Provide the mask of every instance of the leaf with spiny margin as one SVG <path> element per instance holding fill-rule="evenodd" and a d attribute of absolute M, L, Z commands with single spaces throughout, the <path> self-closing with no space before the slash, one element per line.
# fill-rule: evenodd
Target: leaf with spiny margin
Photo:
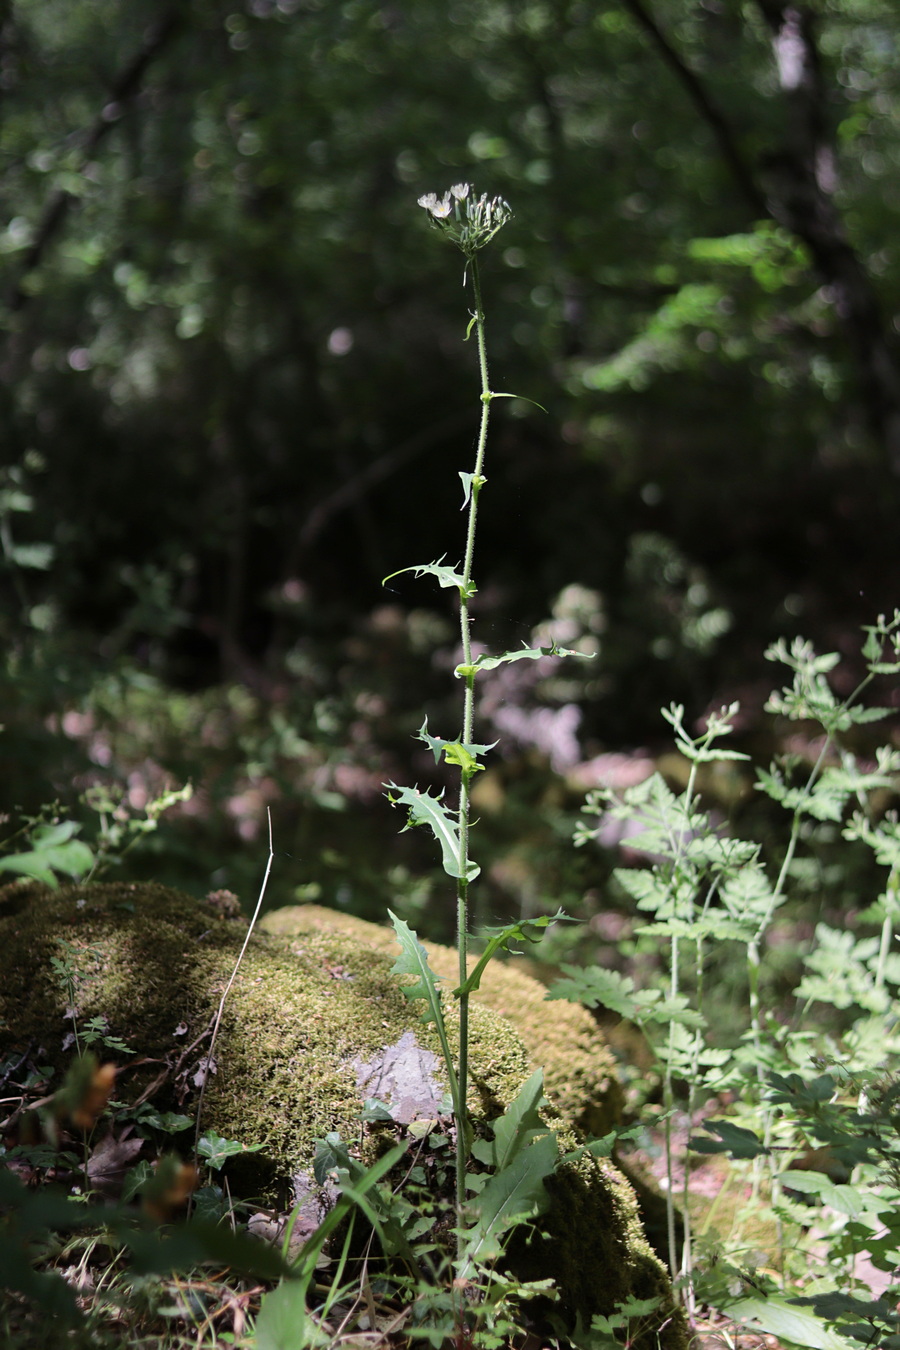
<path fill-rule="evenodd" d="M 435 562 L 428 564 L 413 565 L 394 572 L 383 579 L 382 585 L 393 578 L 408 572 L 413 572 L 417 578 L 427 574 L 435 576 L 442 588 L 457 587 L 462 598 L 469 599 L 477 592 L 477 588 L 471 580 L 467 582 L 464 576 L 450 567 L 441 565 L 443 561 L 443 556 Z"/>
<path fill-rule="evenodd" d="M 416 983 L 402 985 L 404 995 L 411 1000 L 424 1000 L 427 1006 L 420 1020 L 427 1024 L 433 1022 L 440 1027 L 443 1021 L 439 984 L 442 979 L 429 967 L 427 950 L 419 941 L 416 934 L 407 923 L 388 909 L 388 914 L 401 947 L 401 953 L 391 970 L 392 974 L 416 976 Z"/>
<path fill-rule="evenodd" d="M 424 1000 L 427 1006 L 420 1019 L 426 1025 L 433 1022 L 436 1026 L 447 1071 L 454 1111 L 459 1116 L 459 1088 L 452 1055 L 446 1033 L 438 977 L 429 967 L 427 952 L 407 923 L 388 910 L 388 914 L 401 948 L 401 954 L 392 968 L 391 974 L 416 976 L 414 983 L 402 985 L 403 994 L 410 1000 Z"/>
<path fill-rule="evenodd" d="M 434 755 L 435 763 L 439 763 L 441 755 L 444 754 L 448 764 L 457 765 L 467 777 L 485 767 L 477 762 L 477 756 L 486 753 L 495 747 L 498 743 L 484 744 L 466 743 L 459 741 L 452 741 L 432 736 L 427 732 L 427 716 L 416 737 L 427 745 Z"/>
<path fill-rule="evenodd" d="M 514 1156 L 509 1166 L 492 1175 L 473 1203 L 474 1222 L 460 1234 L 465 1241 L 459 1272 L 460 1278 L 465 1278 L 473 1266 L 496 1259 L 502 1252 L 502 1235 L 510 1229 L 533 1218 L 547 1206 L 549 1199 L 544 1183 L 556 1168 L 559 1158 L 556 1135 L 551 1132 L 534 1139 Z"/>
<path fill-rule="evenodd" d="M 499 950 L 509 951 L 510 943 L 514 941 L 525 941 L 533 944 L 540 941 L 544 930 L 551 924 L 558 921 L 579 922 L 569 917 L 560 907 L 556 914 L 518 921 L 506 926 L 485 928 L 482 934 L 489 939 L 486 947 L 473 970 L 469 974 L 465 982 L 453 991 L 455 996 L 472 993 L 478 989 L 486 966 Z"/>
<path fill-rule="evenodd" d="M 494 657 L 483 655 L 476 657 L 473 663 L 474 667 L 480 670 L 492 670 L 504 663 L 508 663 L 524 659 L 539 659 L 543 657 L 554 657 L 575 656 L 587 659 L 594 659 L 592 655 L 569 649 L 561 648 L 556 643 L 552 643 L 547 646 L 530 649 L 526 648 Z"/>
<path fill-rule="evenodd" d="M 416 825 L 428 825 L 441 848 L 443 868 L 448 875 L 459 880 L 461 876 L 459 854 L 460 846 L 458 826 L 455 818 L 441 800 L 426 791 L 422 792 L 415 788 L 400 787 L 392 783 L 385 785 L 389 801 L 393 804 L 405 806 L 410 814 L 402 832 Z M 471 883 L 480 873 L 480 867 L 470 860 L 467 865 L 466 881 Z"/>

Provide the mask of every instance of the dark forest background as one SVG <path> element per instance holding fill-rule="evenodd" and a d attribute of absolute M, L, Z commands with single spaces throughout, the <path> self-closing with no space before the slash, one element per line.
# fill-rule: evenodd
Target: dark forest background
<path fill-rule="evenodd" d="M 478 788 L 486 878 L 484 914 L 586 904 L 606 864 L 571 848 L 571 826 L 587 786 L 649 758 L 678 777 L 658 708 L 679 699 L 693 724 L 711 707 L 741 699 L 743 743 L 765 753 L 773 733 L 761 707 L 778 675 L 763 658 L 772 640 L 802 633 L 858 671 L 859 626 L 895 606 L 900 418 L 900 17 L 880 0 L 522 0 L 229 0 L 8 0 L 0 9 L 0 165 L 3 347 L 0 359 L 0 767 L 5 834 L 69 811 L 101 853 L 141 840 L 128 868 L 197 891 L 228 885 L 249 901 L 266 861 L 266 807 L 273 809 L 276 861 L 271 904 L 309 897 L 376 917 L 387 903 L 443 936 L 453 909 L 426 838 L 400 834 L 380 784 L 435 780 L 432 757 L 411 738 L 427 714 L 434 733 L 456 736 L 455 617 L 446 590 L 394 570 L 463 551 L 459 471 L 471 468 L 479 385 L 460 258 L 430 228 L 416 198 L 463 180 L 509 201 L 516 217 L 485 255 L 484 282 L 494 387 L 532 398 L 495 404 L 477 556 L 476 639 L 499 650 L 547 636 L 597 654 L 593 661 L 512 665 L 484 682 L 478 740 L 503 739 Z M 194 793 L 149 834 L 147 804 L 190 780 Z M 746 783 L 720 785 L 724 810 L 753 810 Z"/>

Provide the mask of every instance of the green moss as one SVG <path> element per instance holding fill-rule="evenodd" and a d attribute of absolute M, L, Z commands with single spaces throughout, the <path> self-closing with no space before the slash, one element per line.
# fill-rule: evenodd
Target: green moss
<path fill-rule="evenodd" d="M 153 885 L 94 885 L 51 892 L 36 887 L 14 892 L 0 908 L 0 942 L 5 953 L 5 977 L 0 997 L 0 1054 L 37 1042 L 44 1061 L 62 1069 L 69 1057 L 62 1044 L 71 1024 L 64 1019 L 66 998 L 49 963 L 58 952 L 57 936 L 79 949 L 76 994 L 80 1022 L 102 1014 L 112 1033 L 154 1063 L 133 1074 L 124 1058 L 118 1094 L 128 1099 L 159 1073 L 161 1061 L 173 1071 L 156 1098 L 180 1106 L 195 1093 L 194 1079 L 208 1042 L 199 1040 L 211 1025 L 243 940 L 243 925 L 219 918 L 200 902 Z M 360 1096 L 352 1060 L 370 1057 L 414 1025 L 419 1044 L 439 1054 L 435 1031 L 421 1026 L 390 971 L 392 958 L 363 946 L 351 933 L 321 931 L 290 940 L 261 933 L 252 939 L 226 1003 L 204 1105 L 204 1125 L 245 1143 L 261 1144 L 273 1166 L 287 1176 L 310 1164 L 315 1140 L 331 1129 L 353 1138 L 359 1131 Z M 511 1099 L 528 1073 L 527 1059 L 512 1025 L 482 1009 L 472 1020 L 470 1053 L 474 1071 L 469 1106 L 477 1120 Z"/>
<path fill-rule="evenodd" d="M 222 918 L 208 905 L 155 885 L 112 884 L 67 887 L 53 893 L 35 885 L 0 891 L 0 945 L 4 954 L 4 978 L 0 992 L 0 1058 L 30 1047 L 30 1058 L 65 1068 L 66 998 L 50 965 L 61 937 L 77 950 L 76 1002 L 80 1021 L 102 1014 L 113 1034 L 134 1048 L 134 1064 L 124 1056 L 116 1096 L 127 1101 L 162 1076 L 152 1095 L 156 1106 L 195 1109 L 196 1079 L 208 1032 L 244 938 L 243 924 Z M 285 1181 L 309 1169 L 315 1140 L 333 1129 L 354 1142 L 363 1138 L 355 1061 L 367 1060 L 411 1030 L 420 1046 L 438 1053 L 437 1037 L 418 1021 L 419 1009 L 405 998 L 390 970 L 397 952 L 390 932 L 310 909 L 292 920 L 274 915 L 251 941 L 227 1001 L 204 1103 L 203 1125 L 244 1143 L 263 1144 L 270 1177 Z M 539 1225 L 548 1235 L 515 1250 L 514 1269 L 556 1279 L 567 1318 L 611 1311 L 618 1298 L 660 1289 L 669 1298 L 666 1274 L 641 1235 L 632 1189 L 609 1163 L 584 1156 L 561 1166 L 550 1184 L 554 1203 Z M 518 1092 L 542 1047 L 550 1053 L 548 1080 L 560 1111 L 560 1143 L 574 1149 L 581 1091 L 595 1108 L 616 1099 L 600 1043 L 592 1040 L 590 1018 L 560 1033 L 559 1004 L 548 1018 L 540 986 L 515 970 L 498 966 L 472 1009 L 470 1056 L 472 1083 L 469 1102 L 476 1129 L 482 1129 Z M 664 1333 L 665 1350 L 680 1350 L 684 1334 L 676 1317 Z M 434 968 L 453 979 L 452 952 L 431 951 Z M 560 1039 L 572 1041 L 571 1080 L 561 1054 Z M 589 1066 L 592 1045 L 598 1052 L 598 1071 Z"/>
<path fill-rule="evenodd" d="M 479 991 L 473 997 L 473 1004 L 491 1009 L 513 1023 L 533 1066 L 544 1068 L 545 1091 L 562 1116 L 588 1134 L 603 1135 L 620 1122 L 624 1096 L 615 1075 L 615 1059 L 594 1019 L 582 1007 L 562 1002 L 547 1004 L 543 986 L 510 962 L 494 961 L 488 969 Z M 395 960 L 400 951 L 393 930 L 313 905 L 298 905 L 275 910 L 263 917 L 262 926 L 267 932 L 288 936 L 334 930 L 346 932 Z M 456 950 L 436 943 L 427 945 L 431 968 L 452 986 L 458 983 L 458 958 Z"/>

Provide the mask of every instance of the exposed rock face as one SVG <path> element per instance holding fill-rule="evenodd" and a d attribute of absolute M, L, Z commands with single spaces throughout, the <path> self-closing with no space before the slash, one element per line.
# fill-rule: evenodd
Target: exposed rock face
<path fill-rule="evenodd" d="M 366 1096 L 389 1101 L 399 1122 L 437 1115 L 446 1085 L 436 1036 L 418 1020 L 420 1007 L 407 1001 L 390 969 L 399 950 L 391 932 L 313 907 L 295 907 L 266 917 L 266 931 L 253 937 L 229 995 L 206 1091 L 202 1124 L 231 1139 L 264 1146 L 245 1163 L 268 1168 L 262 1180 L 298 1200 L 310 1194 L 310 1168 L 315 1141 L 331 1131 L 367 1146 L 359 1112 Z M 0 891 L 0 945 L 4 967 L 0 991 L 0 1060 L 31 1045 L 34 1056 L 61 1069 L 68 1063 L 66 998 L 50 962 L 65 940 L 73 968 L 78 1019 L 105 1016 L 110 1032 L 135 1050 L 133 1068 L 123 1055 L 115 1095 L 127 1101 L 154 1083 L 154 1103 L 192 1111 L 208 1045 L 208 1032 L 244 938 L 244 926 L 189 896 L 148 884 L 89 885 L 49 891 L 36 885 Z M 471 1011 L 469 1107 L 476 1131 L 501 1112 L 543 1057 L 549 1096 L 559 1114 L 549 1121 L 566 1149 L 576 1145 L 575 1120 L 606 1129 L 618 1113 L 618 1092 L 610 1073 L 611 1059 L 590 1018 L 578 1009 L 544 1002 L 540 985 L 514 969 L 494 964 Z M 607 1160 L 585 1156 L 561 1165 L 549 1184 L 552 1206 L 539 1225 L 545 1234 L 514 1254 L 523 1278 L 555 1276 L 565 1313 L 587 1319 L 629 1295 L 671 1297 L 665 1272 L 642 1236 L 631 1187 Z M 428 949 L 433 969 L 454 981 L 455 954 L 444 948 Z M 661 1334 L 661 1345 L 673 1350 L 684 1342 L 677 1317 Z M 453 1043 L 452 999 L 447 1021 Z"/>

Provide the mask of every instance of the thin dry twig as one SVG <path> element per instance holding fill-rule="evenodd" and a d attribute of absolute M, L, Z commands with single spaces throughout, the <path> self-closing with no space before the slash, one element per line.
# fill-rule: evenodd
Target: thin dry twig
<path fill-rule="evenodd" d="M 269 852 L 264 875 L 255 909 L 250 921 L 241 950 L 222 995 L 216 1016 L 202 1074 L 197 1111 L 193 1151 L 196 1164 L 200 1136 L 203 1102 L 215 1045 L 226 1001 L 236 978 L 258 918 L 268 883 L 274 856 L 271 811 L 267 809 L 269 837 Z"/>

